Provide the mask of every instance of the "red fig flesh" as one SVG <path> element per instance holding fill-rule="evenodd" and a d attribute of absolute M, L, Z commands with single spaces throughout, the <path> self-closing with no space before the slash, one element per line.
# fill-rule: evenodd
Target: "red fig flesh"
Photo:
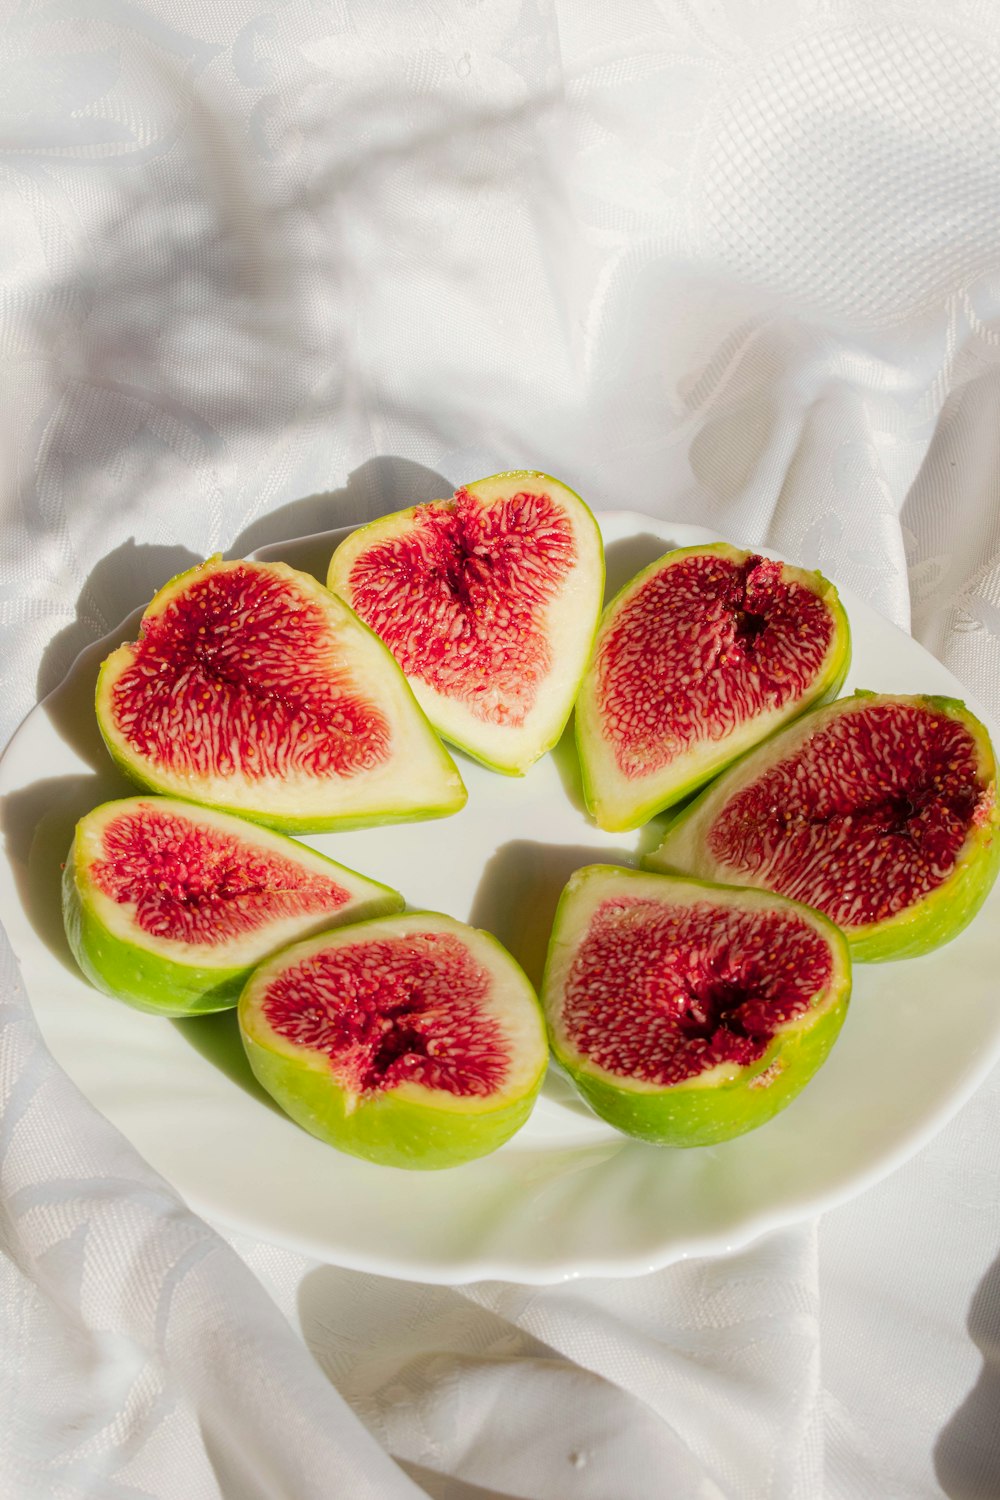
<path fill-rule="evenodd" d="M 844 1020 L 850 988 L 850 962 L 841 933 L 819 914 L 771 895 L 606 866 L 589 866 L 574 873 L 560 902 L 547 961 L 543 999 L 554 1053 L 590 1105 L 613 1126 L 641 1138 L 675 1146 L 707 1145 L 742 1133 L 768 1120 L 799 1092 L 827 1056 Z"/>
<path fill-rule="evenodd" d="M 179 576 L 158 593 L 144 615 L 139 642 L 118 648 L 103 665 L 97 689 L 98 722 L 111 752 L 128 774 L 147 787 L 295 831 L 440 815 L 458 809 L 466 795 L 454 765 L 426 723 L 393 659 L 342 603 L 314 580 L 283 565 L 214 560 Z"/>
<path fill-rule="evenodd" d="M 388 516 L 358 530 L 342 543 L 331 560 L 328 582 L 392 650 L 428 717 L 442 735 L 493 769 L 519 775 L 557 740 L 569 716 L 594 635 L 603 585 L 603 550 L 595 519 L 576 494 L 549 476 L 525 471 L 495 476 L 460 488 L 451 500 L 436 501 Z"/>
<path fill-rule="evenodd" d="M 79 966 L 96 987 L 140 1009 L 171 1016 L 192 1015 L 234 1006 L 249 971 L 262 959 L 312 931 L 401 909 L 403 897 L 298 843 L 233 816 L 172 799 L 146 796 L 102 804 L 79 821 L 64 871 L 63 908 L 67 936 Z"/>
<path fill-rule="evenodd" d="M 979 909 L 1000 867 L 1000 827 L 995 800 L 996 766 L 989 738 L 981 723 L 956 699 L 859 693 L 812 712 L 735 765 L 678 816 L 658 849 L 644 860 L 648 867 L 771 889 L 823 911 L 847 933 L 856 958 L 875 960 L 920 954 L 954 937 Z"/>
<path fill-rule="evenodd" d="M 634 828 L 701 785 L 732 759 L 840 685 L 849 660 L 849 629 L 835 590 L 823 577 L 720 544 L 671 551 L 632 580 L 607 607 L 576 708 L 576 731 L 587 803 L 600 826 L 610 830 Z"/>

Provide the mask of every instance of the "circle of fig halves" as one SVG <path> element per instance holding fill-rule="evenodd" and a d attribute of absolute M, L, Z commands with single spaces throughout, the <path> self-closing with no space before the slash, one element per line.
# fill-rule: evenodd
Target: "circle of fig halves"
<path fill-rule="evenodd" d="M 326 587 L 284 565 L 214 558 L 168 582 L 145 611 L 138 640 L 111 653 L 100 670 L 95 709 L 113 758 L 147 793 L 98 807 L 79 823 L 62 882 L 66 931 L 81 969 L 97 987 L 154 1013 L 189 1016 L 236 1005 L 245 1050 L 256 1077 L 298 1124 L 345 1151 L 394 1166 L 446 1167 L 495 1149 L 528 1118 L 548 1056 L 538 999 L 519 967 L 492 937 L 437 913 L 400 914 L 404 898 L 282 834 L 448 815 L 464 806 L 467 791 L 438 734 L 493 769 L 520 775 L 560 737 L 573 707 L 586 804 L 602 829 L 632 829 L 702 787 L 644 861 L 651 873 L 596 866 L 576 872 L 563 895 L 552 931 L 543 996 L 552 1051 L 595 1111 L 625 1133 L 679 1146 L 716 1142 L 757 1126 L 789 1102 L 825 1059 L 847 1011 L 851 960 L 921 953 L 955 935 L 980 906 L 1000 866 L 993 753 L 984 727 L 954 699 L 864 694 L 830 703 L 849 666 L 850 629 L 834 588 L 821 576 L 721 543 L 669 552 L 626 585 L 599 618 L 605 563 L 598 525 L 583 502 L 554 478 L 516 470 L 361 527 L 333 553 Z"/>

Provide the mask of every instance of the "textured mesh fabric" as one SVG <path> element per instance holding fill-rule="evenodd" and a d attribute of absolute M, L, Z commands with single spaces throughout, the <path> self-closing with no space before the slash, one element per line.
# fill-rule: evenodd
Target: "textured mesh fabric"
<path fill-rule="evenodd" d="M 773 548 L 848 585 L 929 646 L 996 715 L 1000 710 L 1000 526 L 997 405 L 1000 394 L 1000 14 L 971 0 L 952 5 L 654 0 L 341 5 L 94 0 L 89 6 L 8 5 L 0 16 L 0 479 L 3 738 L 92 642 L 190 561 L 379 514 L 519 463 L 557 474 L 600 508 L 636 508 Z M 851 1205 L 718 1261 L 685 1264 L 630 1282 L 431 1288 L 344 1272 L 204 1226 L 93 1111 L 48 1059 L 12 962 L 4 957 L 0 1017 L 0 1493 L 15 1500 L 275 1500 L 424 1494 L 443 1500 L 670 1495 L 678 1500 L 983 1499 L 998 1492 L 997 1075 L 921 1156 Z"/>

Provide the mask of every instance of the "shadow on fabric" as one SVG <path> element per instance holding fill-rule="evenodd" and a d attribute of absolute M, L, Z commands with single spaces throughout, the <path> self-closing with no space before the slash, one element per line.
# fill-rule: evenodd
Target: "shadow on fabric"
<path fill-rule="evenodd" d="M 975 1386 L 941 1432 L 934 1450 L 935 1469 L 939 1483 L 950 1500 L 994 1500 L 1000 1493 L 1000 1260 L 999 1256 L 983 1277 L 971 1302 L 967 1324 L 970 1336 L 983 1355 L 983 1367 Z"/>

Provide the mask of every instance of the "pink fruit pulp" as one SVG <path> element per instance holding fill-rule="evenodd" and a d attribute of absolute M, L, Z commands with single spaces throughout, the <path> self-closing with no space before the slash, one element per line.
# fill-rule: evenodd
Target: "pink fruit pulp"
<path fill-rule="evenodd" d="M 821 910 L 840 926 L 849 928 L 887 920 L 933 891 L 952 874 L 957 857 L 990 792 L 978 779 L 976 743 L 966 726 L 949 715 L 906 704 L 881 704 L 843 713 L 816 732 L 794 756 L 780 762 L 728 801 L 707 833 L 710 852 L 723 866 L 787 896 Z"/>
<path fill-rule="evenodd" d="M 463 702 L 478 719 L 515 727 L 523 723 L 552 664 L 551 650 L 538 622 L 539 613 L 552 600 L 576 560 L 576 546 L 570 521 L 548 495 L 523 492 L 483 508 L 462 488 L 450 502 L 435 502 L 417 509 L 411 530 L 372 546 L 357 558 L 350 572 L 351 603 L 361 618 L 382 638 L 408 677 L 417 678 L 438 692 Z"/>
<path fill-rule="evenodd" d="M 460 941 L 448 934 L 427 933 L 329 947 L 283 971 L 269 986 L 262 1004 L 265 1019 L 280 1037 L 326 1054 L 339 1083 L 351 1094 L 374 1093 L 411 1082 L 459 1096 L 488 1096 L 503 1087 L 511 1059 L 498 1022 L 481 1009 L 492 983 L 488 972 L 474 961 Z"/>
<path fill-rule="evenodd" d="M 806 689 L 820 670 L 832 639 L 834 623 L 822 599 L 795 580 L 783 580 L 781 564 L 753 556 L 741 564 L 711 553 L 689 556 L 649 578 L 628 601 L 599 649 L 597 670 L 605 726 L 620 772 L 630 780 L 650 775 L 706 737 L 718 740 L 763 711 L 780 709 Z"/>
<path fill-rule="evenodd" d="M 832 962 L 828 943 L 798 915 L 773 911 L 723 910 L 708 901 L 674 906 L 641 899 L 609 899 L 599 906 L 572 965 L 566 985 L 562 1021 L 567 1037 L 583 1055 L 610 1073 L 658 1086 L 676 1085 L 722 1063 L 749 1064 L 762 1057 L 779 1025 L 805 1012 L 813 996 L 831 982 Z"/>
<path fill-rule="evenodd" d="M 372 768 L 389 757 L 389 728 L 384 716 L 361 696 L 337 661 L 322 608 L 267 571 L 247 565 L 212 573 L 196 580 L 144 626 L 133 663 L 114 684 L 112 698 L 114 721 L 133 752 L 175 772 L 200 777 L 239 774 L 252 781 L 298 773 L 316 777 L 348 776 Z"/>
<path fill-rule="evenodd" d="M 274 853 L 262 851 L 236 837 L 157 809 L 150 808 L 116 817 L 105 828 L 102 840 L 105 856 L 90 865 L 91 878 L 102 893 L 118 903 L 133 905 L 138 926 L 153 937 L 212 946 L 255 930 L 265 922 L 291 916 L 332 912 L 349 901 L 350 893 L 333 880 L 320 876 Z"/>

